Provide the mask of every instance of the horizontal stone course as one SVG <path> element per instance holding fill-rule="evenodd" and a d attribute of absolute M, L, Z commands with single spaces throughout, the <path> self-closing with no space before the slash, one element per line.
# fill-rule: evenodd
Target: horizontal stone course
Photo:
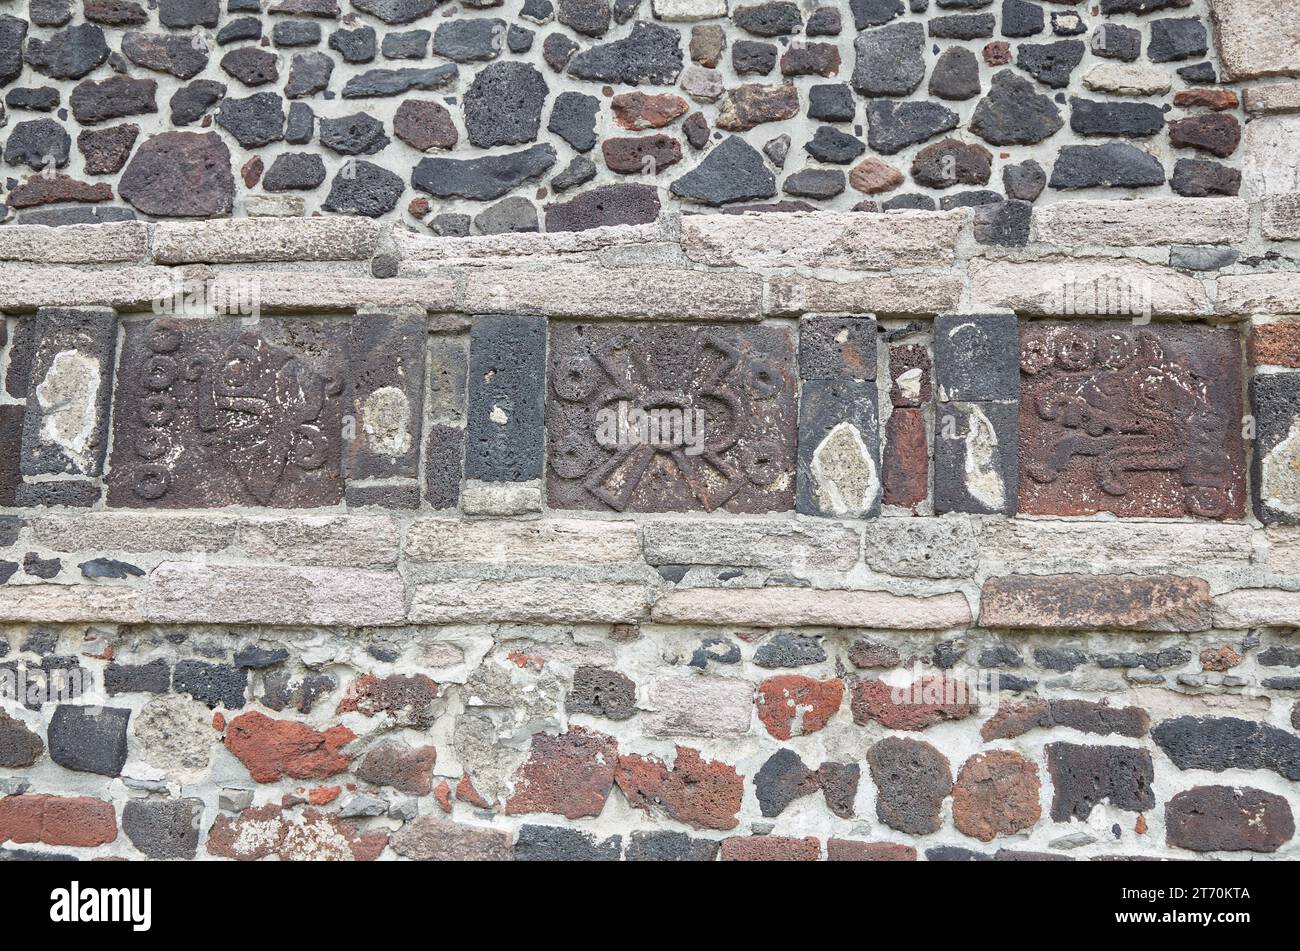
<path fill-rule="evenodd" d="M 650 614 L 655 621 L 724 625 L 869 627 L 891 629 L 929 630 L 959 627 L 971 622 L 970 607 L 964 595 L 955 593 L 925 597 L 902 596 L 883 591 L 822 591 L 805 588 L 768 587 L 760 589 L 693 589 L 672 591 L 659 595 Z"/>

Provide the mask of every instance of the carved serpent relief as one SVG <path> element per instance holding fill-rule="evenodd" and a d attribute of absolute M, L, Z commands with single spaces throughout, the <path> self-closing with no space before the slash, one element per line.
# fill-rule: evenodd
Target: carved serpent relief
<path fill-rule="evenodd" d="M 1232 331 L 1201 327 L 1165 326 L 1109 328 L 1099 324 L 1084 323 L 1067 325 L 1029 324 L 1021 331 L 1021 473 L 1019 506 L 1021 513 L 1071 515 L 1104 511 L 1133 516 L 1237 518 L 1244 514 L 1244 460 L 1239 343 Z"/>
<path fill-rule="evenodd" d="M 743 512 L 780 511 L 793 506 L 796 427 L 794 341 L 785 329 L 664 326 L 651 328 L 603 327 L 558 323 L 552 326 L 546 417 L 548 441 L 548 495 L 556 507 L 642 511 L 725 510 Z"/>
<path fill-rule="evenodd" d="M 242 504 L 293 507 L 335 504 L 342 498 L 343 484 L 340 472 L 343 329 L 296 320 L 292 334 L 278 323 L 264 322 L 252 331 L 226 321 L 158 320 L 128 327 L 115 419 L 115 442 L 111 460 L 109 503 L 122 506 L 202 507 Z"/>

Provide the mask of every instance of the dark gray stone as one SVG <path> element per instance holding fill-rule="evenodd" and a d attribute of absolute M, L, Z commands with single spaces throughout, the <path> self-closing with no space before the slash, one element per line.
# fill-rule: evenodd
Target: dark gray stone
<path fill-rule="evenodd" d="M 220 0 L 159 0 L 158 8 L 160 21 L 163 25 L 174 28 L 183 28 L 197 26 L 216 27 L 220 16 Z"/>
<path fill-rule="evenodd" d="M 556 17 L 559 23 L 569 27 L 578 33 L 590 37 L 600 37 L 606 33 L 611 23 L 611 12 L 608 0 L 556 0 L 557 4 Z"/>
<path fill-rule="evenodd" d="M 125 693 L 141 693 L 164 694 L 169 692 L 171 685 L 171 671 L 166 661 L 161 658 L 142 665 L 109 664 L 104 673 L 105 688 L 110 696 Z"/>
<path fill-rule="evenodd" d="M 759 646 L 754 655 L 754 665 L 767 669 L 795 668 L 826 661 L 827 655 L 819 638 L 782 632 L 777 634 Z"/>
<path fill-rule="evenodd" d="M 911 145 L 920 143 L 957 127 L 959 119 L 955 112 L 937 103 L 923 101 L 895 102 L 887 100 L 874 100 L 867 103 L 868 143 L 873 150 L 885 154 L 894 154 Z"/>
<path fill-rule="evenodd" d="M 935 200 L 929 196 L 913 193 L 896 196 L 882 203 L 880 208 L 885 211 L 894 210 L 935 210 L 936 206 Z"/>
<path fill-rule="evenodd" d="M 111 311 L 43 308 L 22 324 L 13 349 L 25 351 L 21 363 L 21 376 L 29 380 L 29 397 L 24 422 L 21 469 L 25 476 L 66 474 L 96 477 L 102 474 L 107 438 L 107 418 L 116 345 L 117 319 Z M 47 423 L 48 417 L 69 405 L 86 413 L 84 421 L 89 427 L 75 443 L 60 442 L 49 430 L 57 429 Z M 42 406 L 48 400 L 49 410 Z"/>
<path fill-rule="evenodd" d="M 632 32 L 627 38 L 591 48 L 576 55 L 568 65 L 568 73 L 577 78 L 608 83 L 670 85 L 676 82 L 684 61 L 679 32 L 656 23 L 640 21 L 633 25 Z"/>
<path fill-rule="evenodd" d="M 507 47 L 511 53 L 520 54 L 529 52 L 533 45 L 535 37 L 534 31 L 512 24 L 507 31 Z"/>
<path fill-rule="evenodd" d="M 277 665 L 289 659 L 289 652 L 283 648 L 264 648 L 253 645 L 240 649 L 235 655 L 234 662 L 238 668 L 263 669 Z"/>
<path fill-rule="evenodd" d="M 869 317 L 803 317 L 800 323 L 799 352 L 799 377 L 804 380 L 852 379 L 861 380 L 875 380 L 877 371 L 877 322 Z"/>
<path fill-rule="evenodd" d="M 541 177 L 556 163 L 556 152 L 550 144 L 541 144 L 522 151 L 473 159 L 458 159 L 427 157 L 419 162 L 412 175 L 412 184 L 418 189 L 439 198 L 461 197 L 472 200 L 489 201 L 501 197 L 523 183 Z"/>
<path fill-rule="evenodd" d="M 255 17 L 242 17 L 228 22 L 217 32 L 216 43 L 220 46 L 224 46 L 234 42 L 245 40 L 261 40 L 263 32 L 263 28 L 261 20 Z"/>
<path fill-rule="evenodd" d="M 83 707 L 60 704 L 55 709 L 48 730 L 49 753 L 52 760 L 67 769 L 112 777 L 119 776 L 127 757 L 127 731 L 131 710 L 99 706 Z"/>
<path fill-rule="evenodd" d="M 20 507 L 64 507 L 87 508 L 93 507 L 100 499 L 100 488 L 96 483 L 82 480 L 48 481 L 19 485 L 16 490 L 16 504 Z"/>
<path fill-rule="evenodd" d="M 285 86 L 285 96 L 289 99 L 301 99 L 325 91 L 328 87 L 334 66 L 334 61 L 326 54 L 319 51 L 294 55 L 288 79 Z"/>
<path fill-rule="evenodd" d="M 817 773 L 809 769 L 796 752 L 788 748 L 783 748 L 771 755 L 754 776 L 755 793 L 760 805 L 761 815 L 769 818 L 778 816 L 796 799 L 816 792 L 820 785 Z"/>
<path fill-rule="evenodd" d="M 1151 33 L 1147 48 L 1147 56 L 1154 63 L 1180 61 L 1206 54 L 1208 47 L 1207 31 L 1199 18 L 1167 18 L 1153 20 L 1150 25 Z"/>
<path fill-rule="evenodd" d="M 45 580 L 50 580 L 56 577 L 62 570 L 62 561 L 57 558 L 43 559 L 33 552 L 29 552 L 24 556 L 23 569 L 25 574 Z"/>
<path fill-rule="evenodd" d="M 486 62 L 497 58 L 501 51 L 499 38 L 507 33 L 506 21 L 498 19 L 477 18 L 473 19 L 453 19 L 438 25 L 433 37 L 433 50 L 435 54 L 457 62 Z"/>
<path fill-rule="evenodd" d="M 767 167 L 758 151 L 738 136 L 730 136 L 711 150 L 695 169 L 674 181 L 670 187 L 671 193 L 681 198 L 713 206 L 772 197 L 776 194 L 775 176 Z"/>
<path fill-rule="evenodd" d="M 1102 187 L 1150 187 L 1163 184 L 1165 180 L 1164 168 L 1158 159 L 1131 144 L 1115 142 L 1097 146 L 1062 146 L 1055 163 L 1050 180 L 1051 188 L 1068 189 Z"/>
<path fill-rule="evenodd" d="M 1018 76 L 1010 70 L 1002 70 L 994 76 L 988 93 L 978 104 L 971 120 L 970 131 L 991 144 L 999 146 L 1033 144 L 1047 139 L 1063 127 L 1064 121 L 1057 106 L 1049 96 L 1038 94 L 1031 82 Z"/>
<path fill-rule="evenodd" d="M 122 829 L 135 847 L 149 859 L 193 859 L 197 852 L 203 809 L 203 800 L 195 798 L 158 800 L 131 799 L 122 809 Z"/>
<path fill-rule="evenodd" d="M 83 23 L 70 26 L 55 33 L 47 41 L 31 36 L 27 41 L 25 52 L 26 61 L 38 72 L 55 79 L 80 79 L 105 62 L 109 56 L 109 50 L 102 30 L 96 25 Z"/>
<path fill-rule="evenodd" d="M 352 322 L 348 346 L 351 370 L 344 390 L 345 410 L 356 422 L 356 429 L 345 457 L 345 476 L 350 479 L 417 479 L 424 406 L 424 346 L 428 333 L 424 318 L 373 316 Z"/>
<path fill-rule="evenodd" d="M 878 396 L 874 382 L 842 378 L 810 380 L 803 383 L 799 407 L 796 509 L 801 514 L 834 517 L 873 517 L 879 514 L 881 496 Z"/>
<path fill-rule="evenodd" d="M 1040 667 L 1062 673 L 1071 671 L 1087 662 L 1087 656 L 1083 651 L 1073 648 L 1036 648 L 1033 653 L 1035 663 Z"/>
<path fill-rule="evenodd" d="M 71 0 L 29 0 L 28 12 L 31 22 L 35 25 L 45 27 L 54 27 L 61 26 L 69 22 L 72 17 Z"/>
<path fill-rule="evenodd" d="M 176 663 L 173 672 L 173 688 L 175 692 L 188 694 L 213 709 L 220 707 L 228 709 L 241 709 L 244 705 L 248 682 L 248 671 L 231 666 L 211 664 L 192 660 L 184 660 Z"/>
<path fill-rule="evenodd" d="M 141 568 L 128 563 L 112 559 L 98 558 L 81 563 L 79 567 L 83 576 L 89 579 L 101 579 L 124 580 L 130 577 L 142 577 L 146 574 Z"/>
<path fill-rule="evenodd" d="M 85 80 L 73 89 L 69 101 L 74 117 L 83 124 L 92 124 L 126 116 L 156 113 L 157 109 L 155 100 L 156 84 L 154 80 L 136 79 L 119 75 L 96 81 Z"/>
<path fill-rule="evenodd" d="M 973 228 L 976 241 L 984 245 L 1007 247 L 1021 247 L 1029 242 L 1032 217 L 1032 206 L 1029 202 L 1018 200 L 1007 200 L 976 207 L 973 219 Z"/>
<path fill-rule="evenodd" d="M 968 190 L 941 196 L 939 203 L 939 209 L 946 211 L 961 208 L 977 208 L 1000 204 L 1004 202 L 1003 196 L 995 191 L 984 189 Z"/>
<path fill-rule="evenodd" d="M 602 226 L 646 224 L 656 221 L 660 211 L 658 191 L 654 186 L 639 184 L 617 184 L 604 186 L 586 191 L 567 202 L 548 205 L 545 211 L 547 232 L 578 231 Z"/>
<path fill-rule="evenodd" d="M 661 831 L 636 831 L 631 834 L 626 856 L 627 861 L 696 861 L 707 862 L 714 861 L 720 849 L 720 843 L 715 840 L 692 837 L 685 832 Z"/>
<path fill-rule="evenodd" d="M 1094 54 L 1100 57 L 1127 62 L 1135 62 L 1141 54 L 1142 34 L 1138 29 L 1114 23 L 1103 23 L 1098 26 L 1091 37 L 1090 45 Z"/>
<path fill-rule="evenodd" d="M 565 706 L 569 715 L 582 714 L 622 721 L 630 718 L 636 713 L 636 685 L 631 679 L 616 671 L 590 666 L 582 666 L 575 669 L 572 689 L 566 695 Z"/>
<path fill-rule="evenodd" d="M 1042 83 L 1053 88 L 1064 88 L 1069 85 L 1072 73 L 1080 64 L 1086 51 L 1085 43 L 1077 40 L 1063 40 L 1044 44 L 1020 44 L 1017 49 L 1016 65 Z"/>
<path fill-rule="evenodd" d="M 819 126 L 813 137 L 804 147 L 807 152 L 819 161 L 836 164 L 849 164 L 866 151 L 866 145 L 855 137 L 828 126 Z"/>
<path fill-rule="evenodd" d="M 60 105 L 61 96 L 58 90 L 52 87 L 42 87 L 38 88 L 13 88 L 5 96 L 5 105 L 12 109 L 21 109 L 42 112 L 51 112 Z"/>
<path fill-rule="evenodd" d="M 317 45 L 321 39 L 321 26 L 316 22 L 301 20 L 276 21 L 272 30 L 272 41 L 276 47 L 300 47 Z"/>
<path fill-rule="evenodd" d="M 21 75 L 23 67 L 23 46 L 28 30 L 28 23 L 24 20 L 6 15 L 0 15 L 0 88 L 12 82 Z"/>
<path fill-rule="evenodd" d="M 28 728 L 24 722 L 0 711 L 0 768 L 17 769 L 31 767 L 44 754 L 45 746 L 39 735 Z"/>
<path fill-rule="evenodd" d="M 986 185 L 991 175 L 992 154 L 978 143 L 965 143 L 951 137 L 923 148 L 915 157 L 911 167 L 911 175 L 918 184 L 937 189 L 943 189 L 959 185 Z"/>
<path fill-rule="evenodd" d="M 939 401 L 1012 401 L 1018 399 L 1020 378 L 1018 324 L 1014 314 L 939 316 L 934 321 L 934 371 Z"/>
<path fill-rule="evenodd" d="M 324 182 L 326 175 L 325 163 L 319 155 L 312 153 L 282 153 L 276 157 L 262 181 L 262 188 L 269 192 L 279 192 L 295 190 L 312 190 Z"/>
<path fill-rule="evenodd" d="M 427 56 L 431 35 L 429 30 L 414 30 L 409 31 L 385 34 L 381 44 L 381 53 L 387 59 L 421 59 Z"/>
<path fill-rule="evenodd" d="M 57 168 L 64 168 L 69 162 L 71 143 L 70 135 L 59 122 L 49 118 L 39 118 L 19 122 L 13 127 L 5 144 L 3 158 L 8 165 L 25 165 L 38 171 L 52 165 Z"/>
<path fill-rule="evenodd" d="M 797 34 L 803 26 L 802 15 L 797 4 L 788 0 L 782 2 L 769 2 L 736 7 L 732 11 L 733 22 L 742 29 L 755 35 L 766 37 L 787 36 Z"/>
<path fill-rule="evenodd" d="M 343 99 L 362 98 L 373 98 L 400 95 L 412 90 L 433 91 L 448 88 L 456 82 L 460 70 L 456 64 L 444 64 L 440 66 L 425 68 L 372 69 L 350 79 L 345 84 L 341 94 Z"/>
<path fill-rule="evenodd" d="M 285 141 L 291 144 L 305 144 L 311 142 L 315 129 L 315 116 L 310 106 L 301 102 L 294 102 L 290 104 L 285 130 Z"/>
<path fill-rule="evenodd" d="M 1182 246 L 1176 245 L 1170 247 L 1170 266 L 1186 270 L 1202 272 L 1216 271 L 1233 266 L 1240 256 L 1237 250 L 1225 247 L 1199 246 Z"/>
<path fill-rule="evenodd" d="M 979 95 L 981 90 L 979 61 L 973 52 L 962 47 L 950 47 L 940 56 L 932 72 L 928 90 L 931 95 L 951 101 L 960 101 L 969 99 Z"/>
<path fill-rule="evenodd" d="M 244 46 L 226 53 L 221 59 L 220 64 L 222 70 L 248 87 L 255 87 L 279 81 L 278 58 L 274 53 L 255 46 Z"/>
<path fill-rule="evenodd" d="M 0 548 L 6 548 L 14 545 L 24 524 L 23 520 L 15 516 L 0 516 Z M 17 459 L 16 449 L 11 458 Z M 0 651 L 0 657 L 5 656 Z M 10 503 L 0 503 L 7 505 Z"/>
<path fill-rule="evenodd" d="M 558 73 L 563 71 L 579 48 L 578 44 L 562 33 L 552 33 L 546 37 L 543 43 L 543 59 L 550 69 Z"/>
<path fill-rule="evenodd" d="M 363 26 L 355 29 L 334 31 L 329 37 L 328 46 L 341 54 L 345 62 L 354 64 L 371 62 L 376 56 L 376 32 L 372 27 Z"/>
<path fill-rule="evenodd" d="M 1237 196 L 1241 187 L 1241 171 L 1211 160 L 1182 158 L 1176 161 L 1170 184 L 1174 192 L 1185 197 L 1194 198 L 1214 196 Z"/>
<path fill-rule="evenodd" d="M 738 75 L 767 75 L 776 67 L 778 48 L 773 44 L 749 40 L 739 40 L 732 44 L 732 65 Z"/>
<path fill-rule="evenodd" d="M 1154 767 L 1151 755 L 1146 749 L 1120 746 L 1088 746 L 1057 742 L 1046 745 L 1048 767 L 1054 790 L 1050 813 L 1055 822 L 1065 822 L 1075 819 L 1086 822 L 1095 807 L 1108 800 L 1112 808 L 1135 812 L 1144 812 L 1155 807 L 1156 801 L 1153 789 Z"/>
<path fill-rule="evenodd" d="M 1002 171 L 1004 191 L 1009 199 L 1033 202 L 1039 197 L 1047 183 L 1046 173 L 1037 161 L 1030 159 L 1015 165 L 1004 166 Z"/>
<path fill-rule="evenodd" d="M 1154 135 L 1162 131 L 1165 125 L 1164 114 L 1160 106 L 1150 103 L 1099 101 L 1070 98 L 1070 124 L 1073 131 L 1086 136 L 1116 136 L 1130 138 L 1142 138 Z"/>
<path fill-rule="evenodd" d="M 350 509 L 370 506 L 390 510 L 419 510 L 421 498 L 419 482 L 412 482 L 408 484 L 384 484 L 372 485 L 350 484 L 345 488 L 345 499 Z"/>
<path fill-rule="evenodd" d="M 701 640 L 700 645 L 693 652 L 688 666 L 699 669 L 706 669 L 710 663 L 730 665 L 739 663 L 743 658 L 738 645 L 731 641 L 721 637 L 707 637 Z"/>
<path fill-rule="evenodd" d="M 1214 65 L 1209 62 L 1204 62 L 1180 68 L 1177 71 L 1179 77 L 1189 85 L 1213 85 L 1218 83 L 1218 75 Z"/>
<path fill-rule="evenodd" d="M 226 86 L 222 83 L 211 80 L 198 80 L 178 89 L 172 96 L 169 102 L 172 125 L 185 126 L 196 122 L 226 94 Z"/>
<path fill-rule="evenodd" d="M 139 66 L 185 79 L 189 79 L 203 71 L 209 61 L 206 47 L 199 47 L 194 44 L 191 37 L 187 36 L 129 31 L 122 36 L 121 51 L 126 57 Z"/>
<path fill-rule="evenodd" d="M 543 457 L 543 401 L 546 360 L 546 320 L 538 317 L 491 315 L 476 317 L 471 329 L 469 388 L 465 464 L 465 478 L 491 482 L 522 482 L 541 478 Z"/>
<path fill-rule="evenodd" d="M 1032 3 L 1025 0 L 1003 0 L 1002 9 L 1002 35 L 1012 38 L 1024 38 L 1042 33 L 1045 27 L 1045 16 L 1043 8 L 1037 3 Z"/>
<path fill-rule="evenodd" d="M 216 118 L 217 124 L 229 131 L 243 148 L 257 148 L 283 139 L 284 120 L 283 102 L 279 95 L 267 92 L 255 94 L 246 98 L 226 98 L 222 100 Z"/>
<path fill-rule="evenodd" d="M 319 139 L 322 145 L 341 155 L 373 155 L 385 148 L 391 141 L 385 133 L 383 122 L 367 113 L 360 112 L 337 118 L 321 118 L 319 122 Z"/>
<path fill-rule="evenodd" d="M 965 512 L 984 514 L 1015 514 L 1018 489 L 1018 411 L 1015 403 L 984 403 L 948 402 L 939 405 L 936 411 L 934 446 L 934 504 L 936 513 Z"/>
<path fill-rule="evenodd" d="M 857 91 L 868 96 L 906 96 L 918 88 L 925 76 L 925 28 L 920 22 L 900 22 L 861 32 L 855 40 L 856 61 L 851 83 Z"/>
<path fill-rule="evenodd" d="M 545 78 L 532 65 L 516 62 L 501 62 L 486 66 L 477 74 L 464 98 L 464 117 L 466 130 L 471 144 L 481 148 L 522 144 L 535 141 L 540 127 L 542 111 L 549 92 Z"/>
<path fill-rule="evenodd" d="M 854 18 L 855 29 L 861 31 L 870 27 L 882 25 L 904 14 L 904 6 L 902 0 L 850 0 L 850 10 Z M 810 17 L 810 28 L 812 22 Z"/>
<path fill-rule="evenodd" d="M 463 427 L 436 424 L 428 427 L 425 454 L 425 496 L 431 508 L 438 510 L 455 508 L 459 503 L 464 451 L 465 431 Z"/>
<path fill-rule="evenodd" d="M 558 826 L 524 825 L 519 828 L 513 854 L 514 861 L 559 861 L 563 862 L 586 861 L 620 861 L 622 837 L 617 835 L 598 841 L 595 835 Z"/>
<path fill-rule="evenodd" d="M 352 5 L 363 12 L 372 14 L 387 24 L 406 24 L 428 16 L 442 0 L 352 0 Z"/>
<path fill-rule="evenodd" d="M 327 210 L 376 218 L 394 210 L 405 189 L 405 184 L 399 176 L 389 170 L 363 160 L 351 160 L 335 177 L 328 195 L 322 206 Z"/>
<path fill-rule="evenodd" d="M 867 753 L 870 772 L 878 791 L 877 816 L 884 824 L 898 831 L 922 836 L 939 830 L 941 822 L 940 813 L 944 800 L 951 794 L 953 782 L 950 765 L 945 756 L 928 743 L 913 739 L 889 737 L 874 744 Z"/>
<path fill-rule="evenodd" d="M 933 18 L 928 22 L 929 37 L 941 39 L 970 40 L 981 38 L 992 38 L 996 25 L 996 17 L 992 14 L 964 14 Z"/>
<path fill-rule="evenodd" d="M 1289 525 L 1300 524 L 1300 514 L 1272 504 L 1271 486 L 1265 486 L 1266 462 L 1282 468 L 1276 478 L 1281 482 L 1295 477 L 1290 472 L 1290 456 L 1275 461 L 1270 458 L 1278 446 L 1290 437 L 1291 430 L 1300 415 L 1300 371 L 1271 374 L 1256 374 L 1250 379 L 1249 390 L 1251 412 L 1255 421 L 1255 449 L 1250 470 L 1255 516 L 1266 525 L 1276 524 Z"/>
<path fill-rule="evenodd" d="M 857 102 L 851 88 L 845 84 L 819 84 L 810 87 L 808 98 L 808 118 L 817 120 L 832 122 L 852 122 L 857 114 Z"/>
<path fill-rule="evenodd" d="M 578 152 L 588 152 L 595 146 L 597 139 L 595 128 L 601 103 L 598 98 L 576 92 L 566 91 L 556 97 L 548 124 L 548 130 L 558 135 Z"/>
<path fill-rule="evenodd" d="M 554 192 L 564 192 L 593 180 L 597 174 L 598 170 L 595 164 L 585 156 L 579 155 L 572 159 L 565 169 L 551 179 L 549 184 Z M 581 230 L 579 229 L 560 229 L 564 230 Z M 548 224 L 548 230 L 553 230 Z"/>

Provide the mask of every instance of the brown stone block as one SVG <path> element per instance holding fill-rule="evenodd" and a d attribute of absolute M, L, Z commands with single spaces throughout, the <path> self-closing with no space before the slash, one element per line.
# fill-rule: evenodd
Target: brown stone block
<path fill-rule="evenodd" d="M 1066 575 L 1044 576 L 1016 575 L 991 578 L 984 583 L 981 598 L 980 626 L 991 628 L 1063 629 L 1070 630 L 1110 629 L 1152 631 L 1202 631 L 1211 628 L 1211 602 L 1208 584 L 1202 579 L 1170 576 Z"/>
<path fill-rule="evenodd" d="M 1242 377 L 1239 338 L 1231 329 L 1183 326 L 1110 327 L 1100 323 L 1028 324 L 1021 331 L 1021 371 L 1019 512 L 1036 515 L 1078 515 L 1108 512 L 1127 517 L 1167 517 L 1242 518 L 1245 510 L 1245 455 L 1242 434 Z"/>

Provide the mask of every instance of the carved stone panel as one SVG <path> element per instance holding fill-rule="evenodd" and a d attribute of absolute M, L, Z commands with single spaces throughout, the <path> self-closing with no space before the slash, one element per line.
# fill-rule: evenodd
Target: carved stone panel
<path fill-rule="evenodd" d="M 365 314 L 354 319 L 350 335 L 346 411 L 355 420 L 345 450 L 347 478 L 417 478 L 421 437 L 423 432 L 424 350 L 428 324 L 422 316 L 401 318 Z"/>
<path fill-rule="evenodd" d="M 109 506 L 195 508 L 237 505 L 304 507 L 332 505 L 342 500 L 342 408 L 349 323 L 305 320 L 263 321 L 252 327 L 230 319 L 158 320 L 128 323 L 118 380 L 114 420 L 114 439 L 109 476 Z"/>
<path fill-rule="evenodd" d="M 1067 324 L 1026 324 L 1021 333 L 1021 374 L 1019 511 L 1023 514 L 1079 515 L 1106 512 L 1133 517 L 1241 518 L 1246 500 L 1240 340 L 1233 330 L 1175 325 L 1135 326 L 1080 322 Z"/>
<path fill-rule="evenodd" d="M 794 505 L 797 416 L 796 404 L 795 339 L 788 328 L 769 326 L 739 328 L 714 326 L 616 326 L 552 322 L 546 408 L 548 497 L 552 507 L 624 511 L 786 511 Z"/>

